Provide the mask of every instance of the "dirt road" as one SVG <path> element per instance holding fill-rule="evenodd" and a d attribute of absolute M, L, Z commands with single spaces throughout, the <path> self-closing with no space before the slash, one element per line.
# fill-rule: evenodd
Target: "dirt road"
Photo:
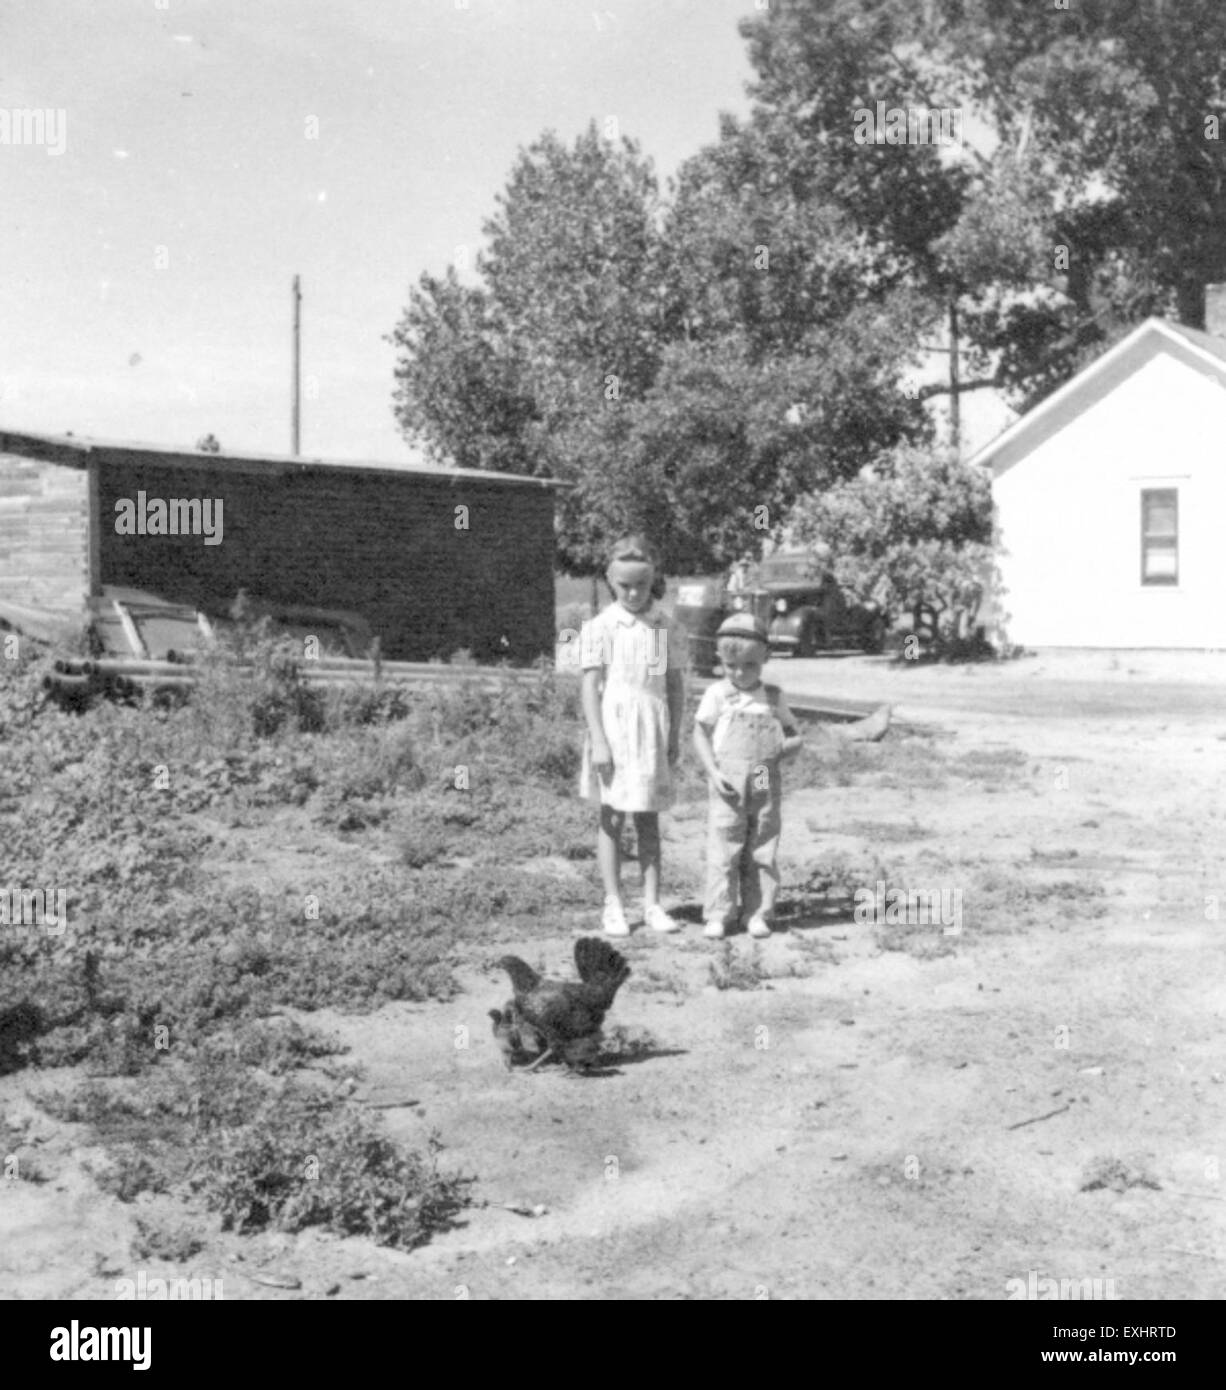
<path fill-rule="evenodd" d="M 800 884 L 813 866 L 841 856 L 898 885 L 960 892 L 961 932 L 862 925 L 844 903 L 826 916 L 792 894 L 783 929 L 759 949 L 742 935 L 724 945 L 702 942 L 696 921 L 672 939 L 636 933 L 626 947 L 635 971 L 608 1021 L 641 1046 L 592 1078 L 504 1072 L 484 1012 L 507 995 L 505 977 L 475 958 L 453 1004 L 394 1005 L 371 1017 L 310 1016 L 338 1032 L 367 1071 L 362 1093 L 373 1102 L 406 1102 L 383 1112 L 394 1134 L 417 1144 L 437 1129 L 447 1165 L 477 1174 L 482 1207 L 411 1255 L 321 1236 L 215 1237 L 189 1266 L 148 1265 L 149 1274 L 225 1275 L 227 1297 L 1008 1298 L 1029 1276 L 1084 1281 L 1102 1297 L 1175 1299 L 1220 1297 L 1226 1289 L 1226 1018 L 1222 764 L 1226 749 L 1226 680 L 1041 672 L 881 672 L 879 692 L 867 687 L 873 663 L 776 663 L 785 687 L 889 699 L 937 736 L 890 738 L 833 763 L 826 784 L 788 789 L 783 862 L 785 883 Z M 0 1294 L 33 1293 L 28 1260 L 37 1251 L 38 1290 L 109 1298 L 134 1213 L 105 1197 L 21 1185 L 31 1206 L 10 1233 Z M 703 813 L 694 805 L 667 819 L 666 872 L 675 884 L 699 881 Z M 574 932 L 562 921 L 547 943 L 499 940 L 496 945 L 566 973 Z M 577 878 L 576 895 L 590 927 L 590 889 Z M 533 1217 L 497 1204 L 546 1208 Z"/>
<path fill-rule="evenodd" d="M 480 1025 L 476 1004 L 499 989 L 475 978 L 460 1008 L 444 1019 L 407 1011 L 372 1050 L 362 1027 L 348 1034 L 389 1087 L 403 1087 L 406 1053 L 424 1110 L 399 1114 L 404 1135 L 436 1123 L 491 1197 L 550 1207 L 540 1219 L 490 1209 L 410 1262 L 388 1261 L 388 1290 L 448 1296 L 461 1284 L 475 1296 L 818 1297 L 1007 1298 L 1012 1278 L 1098 1279 L 1119 1298 L 1215 1297 L 1223 1293 L 1223 1120 L 1226 1115 L 1226 950 L 1210 898 L 1222 900 L 1220 772 L 1226 717 L 1158 729 L 1142 703 L 1127 719 L 1037 720 L 1015 706 L 1008 722 L 966 714 L 948 729 L 963 765 L 982 769 L 1020 749 L 1015 780 L 891 777 L 888 751 L 877 785 L 795 790 L 788 805 L 787 862 L 793 876 L 816 855 L 876 849 L 910 885 L 963 887 L 964 932 L 919 943 L 934 954 L 895 949 L 889 933 L 844 920 L 781 932 L 760 952 L 765 988 L 715 989 L 708 962 L 722 949 L 695 939 L 633 938 L 636 978 L 614 1015 L 658 1039 L 659 1053 L 592 1082 L 501 1073 L 487 1046 L 455 1051 L 452 1024 Z M 674 823 L 673 855 L 697 859 L 701 819 Z M 560 936 L 547 961 L 563 969 L 569 943 Z M 750 957 L 752 943 L 740 936 L 730 949 Z"/>

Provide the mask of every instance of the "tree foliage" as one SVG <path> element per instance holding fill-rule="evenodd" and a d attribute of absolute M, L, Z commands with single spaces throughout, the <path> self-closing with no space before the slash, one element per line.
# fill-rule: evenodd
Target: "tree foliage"
<path fill-rule="evenodd" d="M 560 502 L 560 561 L 575 573 L 599 569 L 606 540 L 626 528 L 651 533 L 674 570 L 715 567 L 781 531 L 799 498 L 828 509 L 870 505 L 861 471 L 872 460 L 925 457 L 935 429 L 922 401 L 901 387 L 926 348 L 957 322 L 961 338 L 957 392 L 997 387 L 1020 409 L 1035 403 L 1147 313 L 1171 313 L 1199 325 L 1203 283 L 1226 278 L 1226 188 L 1217 123 L 1226 102 L 1226 4 L 1212 0 L 1071 0 L 1067 9 L 1030 0 L 789 0 L 740 21 L 754 75 L 746 118 L 722 117 L 718 139 L 685 162 L 665 195 L 638 144 L 587 130 L 569 145 L 548 132 L 520 153 L 488 222 L 474 274 L 422 275 L 390 340 L 398 347 L 394 409 L 402 430 L 433 454 L 465 466 L 560 477 L 573 485 Z M 953 109 L 962 118 L 957 147 L 864 140 L 860 114 L 886 108 Z M 934 463 L 931 487 L 958 489 L 961 481 Z M 879 484 L 918 489 L 912 466 L 905 483 L 887 470 Z M 954 390 L 952 379 L 923 387 L 924 399 Z"/>
<path fill-rule="evenodd" d="M 455 270 L 421 279 L 391 340 L 400 348 L 394 412 L 406 434 L 459 465 L 554 476 L 573 484 L 560 500 L 561 560 L 573 572 L 599 569 L 610 536 L 632 528 L 653 535 L 672 570 L 720 566 L 780 527 L 797 496 L 855 471 L 871 449 L 926 433 L 921 404 L 899 391 L 900 344 L 914 340 L 923 307 L 912 294 L 863 285 L 863 249 L 838 218 L 814 216 L 763 173 L 758 190 L 743 188 L 737 167 L 714 155 L 684 170 L 676 198 L 663 207 L 650 166 L 633 143 L 604 141 L 592 126 L 569 150 L 549 134 L 522 153 L 486 229 L 488 245 L 476 262 L 483 284 L 464 285 Z"/>
<path fill-rule="evenodd" d="M 481 285 L 465 285 L 452 267 L 443 277 L 422 276 L 390 340 L 400 349 L 393 409 L 404 432 L 434 454 L 465 466 L 556 477 L 575 485 L 560 499 L 562 561 L 580 572 L 600 564 L 609 520 L 592 512 L 601 495 L 600 476 L 615 459 L 621 429 L 606 417 L 651 385 L 661 348 L 658 329 L 657 188 L 651 165 L 632 140 L 606 140 L 592 124 L 569 148 L 550 132 L 522 151 L 484 229 L 487 245 L 475 262 Z"/>
<path fill-rule="evenodd" d="M 753 121 L 781 148 L 788 142 L 819 155 L 810 176 L 853 224 L 897 255 L 899 272 L 933 299 L 957 302 L 968 351 L 968 384 L 999 386 L 1022 410 L 1043 397 L 1142 317 L 1163 312 L 1200 327 L 1204 284 L 1226 278 L 1226 244 L 1219 235 L 1226 209 L 1225 157 L 1218 127 L 1226 97 L 1226 6 L 1211 0 L 1071 0 L 1067 7 L 1011 0 L 799 0 L 742 22 L 757 76 Z M 960 110 L 965 140 L 958 154 L 912 146 L 856 145 L 849 110 L 879 101 L 889 105 Z"/>
<path fill-rule="evenodd" d="M 955 636 L 960 616 L 975 614 L 990 582 L 992 567 L 990 486 L 985 474 L 947 454 L 903 445 L 887 453 L 853 480 L 804 500 L 792 514 L 792 539 L 811 548 L 818 562 L 833 573 L 840 586 L 861 602 L 875 601 L 892 620 L 902 614 L 911 616 L 916 629 L 929 624 L 940 642 Z"/>

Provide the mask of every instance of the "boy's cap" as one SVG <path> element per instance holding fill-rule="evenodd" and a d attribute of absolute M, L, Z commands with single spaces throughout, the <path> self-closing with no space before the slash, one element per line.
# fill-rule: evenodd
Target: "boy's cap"
<path fill-rule="evenodd" d="M 746 612 L 739 612 L 730 615 L 724 619 L 716 633 L 716 640 L 726 637 L 755 640 L 769 646 L 767 631 L 753 614 Z"/>

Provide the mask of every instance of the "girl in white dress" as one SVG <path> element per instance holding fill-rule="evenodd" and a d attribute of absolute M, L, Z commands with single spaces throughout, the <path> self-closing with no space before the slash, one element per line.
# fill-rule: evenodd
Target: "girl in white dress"
<path fill-rule="evenodd" d="M 614 544 L 606 576 L 616 600 L 583 626 L 580 641 L 583 707 L 587 725 L 580 779 L 580 795 L 600 805 L 597 857 L 605 893 L 603 928 L 611 936 L 629 935 L 620 886 L 620 837 L 626 812 L 633 815 L 643 884 L 644 922 L 658 932 L 673 932 L 679 927 L 659 903 L 660 865 L 659 813 L 671 800 L 671 768 L 677 763 L 684 701 L 685 632 L 656 606 L 652 596 L 657 557 L 641 536 L 629 536 Z"/>

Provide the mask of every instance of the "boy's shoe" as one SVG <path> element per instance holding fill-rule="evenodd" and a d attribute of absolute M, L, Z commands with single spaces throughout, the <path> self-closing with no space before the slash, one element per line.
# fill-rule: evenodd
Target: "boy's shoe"
<path fill-rule="evenodd" d="M 750 918 L 747 927 L 749 934 L 756 938 L 765 938 L 771 936 L 771 927 L 764 917 L 758 913 Z"/>
<path fill-rule="evenodd" d="M 605 903 L 602 918 L 602 926 L 605 933 L 612 936 L 626 937 L 630 935 L 630 931 L 621 902 L 615 899 L 608 899 Z"/>
<path fill-rule="evenodd" d="M 710 920 L 705 925 L 703 931 L 703 937 L 710 939 L 722 939 L 725 935 L 725 927 L 723 922 L 719 920 Z"/>
<path fill-rule="evenodd" d="M 658 933 L 672 933 L 680 930 L 680 924 L 676 921 L 657 903 L 644 909 L 644 921 L 647 926 Z"/>

